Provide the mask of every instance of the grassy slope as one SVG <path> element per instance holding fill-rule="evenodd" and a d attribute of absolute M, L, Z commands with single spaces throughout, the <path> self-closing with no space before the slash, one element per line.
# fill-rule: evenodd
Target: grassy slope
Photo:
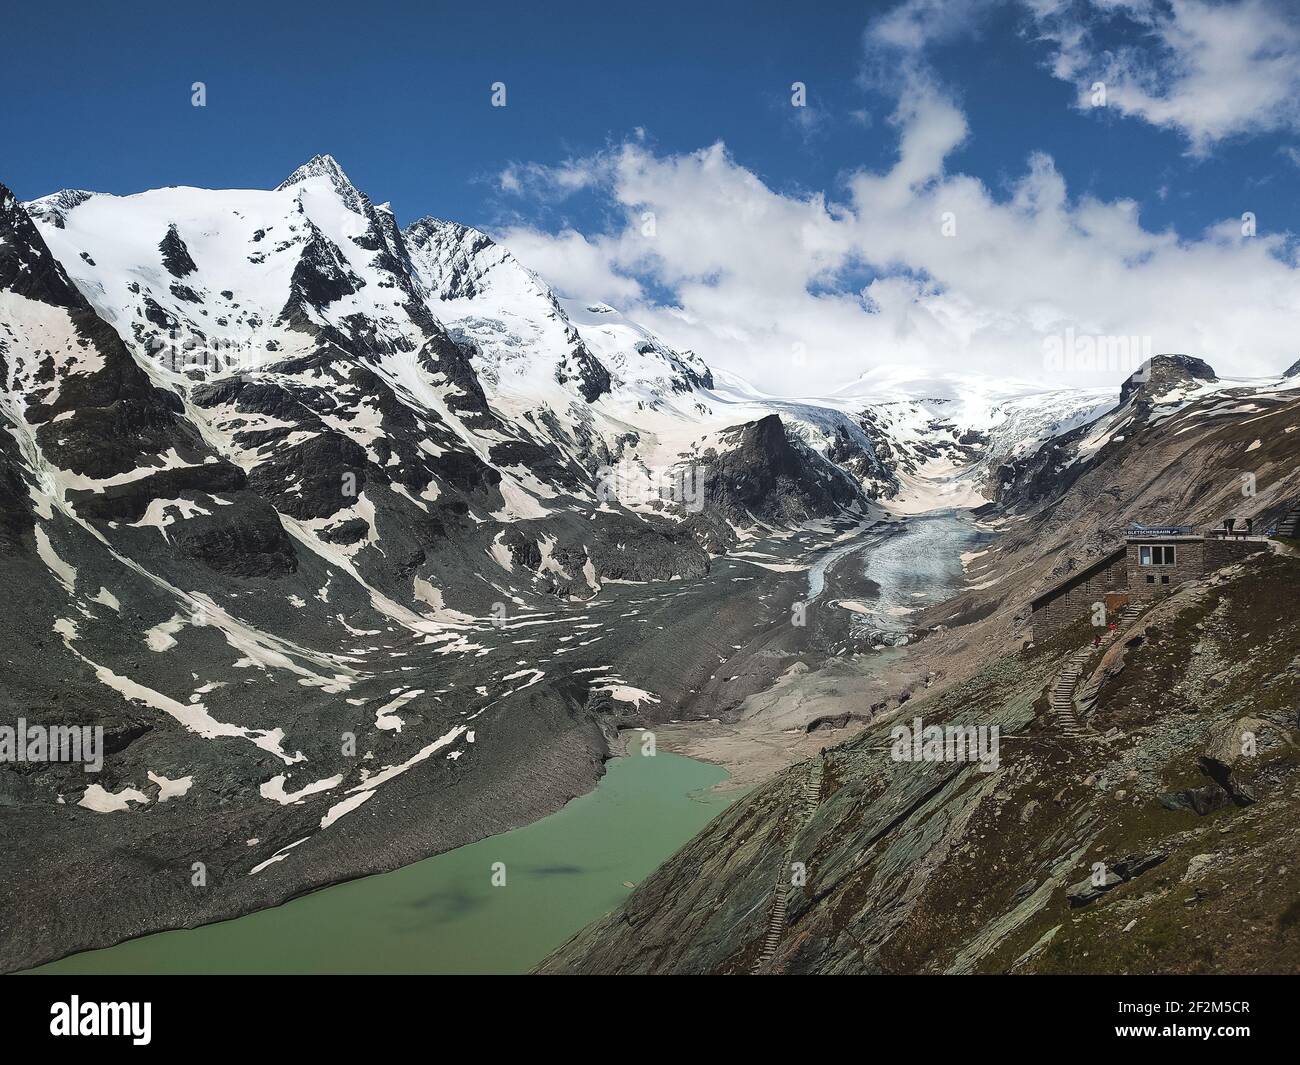
<path fill-rule="evenodd" d="M 1272 556 L 1168 603 L 1102 688 L 1093 719 L 1098 731 L 1120 730 L 1106 743 L 1078 743 L 1061 737 L 1047 714 L 1046 688 L 1068 654 L 1091 638 L 1086 622 L 1044 643 L 991 663 L 968 681 L 902 710 L 899 718 L 1003 723 L 1002 767 L 995 775 L 968 768 L 899 765 L 878 749 L 889 728 L 872 729 L 829 753 L 823 803 L 796 841 L 810 872 L 808 886 L 791 900 L 790 923 L 777 958 L 785 972 L 917 971 L 1161 972 L 1300 971 L 1300 763 L 1295 756 L 1296 708 L 1300 703 L 1300 629 L 1293 620 L 1300 594 L 1300 562 Z M 729 810 L 635 891 L 624 908 L 587 930 L 548 962 L 550 971 L 748 971 L 765 925 L 771 879 L 790 832 L 802 769 L 796 766 Z M 1259 755 L 1243 772 L 1253 780 L 1259 802 L 1199 816 L 1160 805 L 1160 794 L 1210 783 L 1196 763 L 1214 726 L 1245 716 L 1264 718 Z M 1083 908 L 1070 908 L 1066 889 L 1087 877 L 1092 865 L 1156 849 L 1167 858 Z M 1184 882 L 1189 862 L 1196 855 L 1214 855 L 1199 877 Z"/>
<path fill-rule="evenodd" d="M 1103 724 L 1200 737 L 1212 723 L 1249 715 L 1274 723 L 1279 731 L 1262 733 L 1254 771 L 1260 802 L 1247 808 L 1232 806 L 1201 817 L 1187 811 L 1170 811 L 1151 801 L 1117 802 L 1093 850 L 1109 854 L 1161 845 L 1171 851 L 1169 860 L 1072 915 L 1055 911 L 1065 924 L 1034 967 L 1039 971 L 1292 972 L 1300 970 L 1300 769 L 1295 742 L 1300 690 L 1300 627 L 1296 623 L 1296 605 L 1300 598 L 1300 562 L 1272 557 L 1213 589 L 1203 600 L 1154 633 L 1132 655 L 1121 675 L 1103 691 L 1098 713 Z M 1157 777 L 1165 791 L 1207 783 L 1197 764 L 1200 744 L 1171 743 Z M 1183 881 L 1190 858 L 1203 854 L 1216 855 L 1204 875 Z"/>

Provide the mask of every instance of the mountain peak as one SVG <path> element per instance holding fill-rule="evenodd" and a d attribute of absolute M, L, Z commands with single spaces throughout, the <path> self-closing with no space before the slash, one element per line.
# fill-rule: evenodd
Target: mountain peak
<path fill-rule="evenodd" d="M 429 216 L 424 216 L 407 226 L 403 234 L 408 246 L 412 250 L 423 281 L 439 299 L 473 298 L 482 292 L 485 276 L 496 267 L 507 264 L 523 269 L 511 255 L 484 233 L 469 226 Z M 543 295 L 550 298 L 549 289 Z"/>
<path fill-rule="evenodd" d="M 65 228 L 65 217 L 68 212 L 95 196 L 93 192 L 75 189 L 64 189 L 57 192 L 26 203 L 24 207 L 32 218 L 46 222 L 58 228 Z"/>
<path fill-rule="evenodd" d="M 1202 359 L 1184 354 L 1160 354 L 1146 360 L 1136 372 L 1126 379 L 1121 388 L 1120 402 L 1125 403 L 1135 394 L 1163 395 L 1175 389 L 1192 385 L 1199 381 L 1214 382 L 1219 380 L 1212 367 Z"/>
<path fill-rule="evenodd" d="M 51 253 L 28 213 L 6 186 L 0 183 L 0 291 L 10 290 L 25 298 L 55 306 L 79 310 L 87 306 L 84 298 L 71 282 L 64 270 Z"/>
<path fill-rule="evenodd" d="M 310 180 L 321 178 L 327 179 L 349 208 L 359 213 L 365 213 L 365 209 L 371 205 L 369 199 L 355 187 L 335 158 L 328 154 L 317 154 L 298 168 L 277 187 L 275 191 L 285 191 Z"/>
<path fill-rule="evenodd" d="M 317 154 L 297 169 L 277 187 L 277 191 L 285 190 L 306 180 L 322 176 L 327 177 L 334 183 L 352 187 L 350 180 L 336 159 L 330 154 Z"/>

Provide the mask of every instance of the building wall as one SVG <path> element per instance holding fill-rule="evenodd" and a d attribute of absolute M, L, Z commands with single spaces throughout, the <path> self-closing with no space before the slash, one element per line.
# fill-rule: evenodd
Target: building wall
<path fill-rule="evenodd" d="M 1105 601 L 1106 594 L 1124 590 L 1126 583 L 1126 557 L 1120 554 L 1102 569 L 1075 584 L 1066 583 L 1058 587 L 1057 593 L 1032 614 L 1034 639 L 1043 639 L 1082 618 L 1090 616 L 1096 603 Z"/>
<path fill-rule="evenodd" d="M 1143 604 L 1169 593 L 1184 581 L 1194 579 L 1267 548 L 1265 542 L 1244 540 L 1163 537 L 1128 541 L 1125 553 L 1119 555 L 1103 568 L 1076 583 L 1066 581 L 1054 589 L 1049 599 L 1032 612 L 1034 639 L 1042 639 L 1093 613 L 1095 603 L 1107 601 L 1107 594 L 1111 593 L 1108 613 L 1114 614 L 1114 593 L 1126 592 L 1129 602 Z M 1139 564 L 1141 546 L 1171 546 L 1175 548 L 1175 564 L 1143 566 Z"/>
<path fill-rule="evenodd" d="M 1127 578 L 1131 602 L 1145 603 L 1170 592 L 1183 581 L 1194 579 L 1267 548 L 1267 544 L 1262 541 L 1166 537 L 1147 540 L 1133 540 L 1128 543 Z M 1141 566 L 1139 547 L 1172 544 L 1175 548 L 1175 563 L 1171 566 Z"/>
<path fill-rule="evenodd" d="M 1147 540 L 1130 540 L 1127 546 L 1127 579 L 1131 603 L 1145 603 L 1168 593 L 1181 583 L 1205 574 L 1205 541 L 1199 538 L 1164 537 Z M 1172 565 L 1159 565 L 1143 566 L 1139 564 L 1140 550 L 1144 546 L 1174 547 L 1176 562 Z"/>
<path fill-rule="evenodd" d="M 1207 539 L 1205 543 L 1205 559 L 1207 572 L 1223 567 L 1248 556 L 1269 549 L 1266 542 L 1247 540 Z"/>

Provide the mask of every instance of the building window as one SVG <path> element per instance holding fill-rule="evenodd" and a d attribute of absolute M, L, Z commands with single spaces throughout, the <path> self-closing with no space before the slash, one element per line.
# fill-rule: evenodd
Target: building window
<path fill-rule="evenodd" d="M 1149 584 L 1155 584 L 1155 577 L 1152 575 L 1148 575 L 1146 578 L 1146 582 Z"/>
<path fill-rule="evenodd" d="M 1169 584 L 1169 575 L 1162 575 L 1160 579 L 1160 583 L 1164 585 Z"/>
<path fill-rule="evenodd" d="M 1144 545 L 1139 547 L 1139 566 L 1175 566 L 1175 547 L 1171 545 Z"/>

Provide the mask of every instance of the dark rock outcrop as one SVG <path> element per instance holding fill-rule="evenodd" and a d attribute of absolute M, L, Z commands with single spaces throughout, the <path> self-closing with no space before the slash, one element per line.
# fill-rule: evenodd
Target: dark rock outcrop
<path fill-rule="evenodd" d="M 751 525 L 754 519 L 781 524 L 791 524 L 828 516 L 864 501 L 859 487 L 840 470 L 825 461 L 800 442 L 791 441 L 779 416 L 775 413 L 727 432 L 724 451 L 707 451 L 698 462 L 702 473 L 704 506 L 737 525 Z"/>
<path fill-rule="evenodd" d="M 175 224 L 171 224 L 158 247 L 161 253 L 164 267 L 175 277 L 182 278 L 192 273 L 197 272 L 198 268 L 193 259 Z"/>
<path fill-rule="evenodd" d="M 1121 387 L 1120 400 L 1121 406 L 1137 398 L 1139 409 L 1150 409 L 1149 397 L 1158 397 L 1180 387 L 1187 386 L 1199 381 L 1213 382 L 1218 380 L 1212 367 L 1201 358 L 1180 354 L 1156 355 L 1143 363 L 1141 367 L 1126 379 Z"/>

